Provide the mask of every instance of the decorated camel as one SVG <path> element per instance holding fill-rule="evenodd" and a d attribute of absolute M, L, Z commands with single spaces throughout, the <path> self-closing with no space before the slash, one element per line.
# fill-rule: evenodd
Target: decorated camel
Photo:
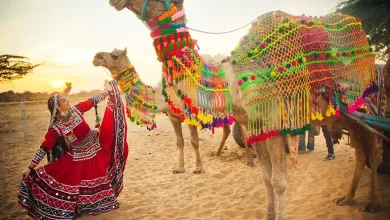
<path fill-rule="evenodd" d="M 151 30 L 151 36 L 158 59 L 162 64 L 162 93 L 172 109 L 180 109 L 185 119 L 199 121 L 203 124 L 207 122 L 201 117 L 204 113 L 213 115 L 212 123 L 224 122 L 232 116 L 244 128 L 243 136 L 247 145 L 252 144 L 260 161 L 262 176 L 266 187 L 267 199 L 266 207 L 267 219 L 286 219 L 285 192 L 287 185 L 287 176 L 284 143 L 286 137 L 290 148 L 290 155 L 293 166 L 297 166 L 297 140 L 295 136 L 309 130 L 314 123 L 325 124 L 341 115 L 342 104 L 338 101 L 333 101 L 333 92 L 338 91 L 334 88 L 339 82 L 349 85 L 343 90 L 348 113 L 354 113 L 364 102 L 364 98 L 373 91 L 374 55 L 368 43 L 360 22 L 356 18 L 340 14 L 333 14 L 319 18 L 300 16 L 293 16 L 283 12 L 268 13 L 258 18 L 249 31 L 232 52 L 231 56 L 221 60 L 222 64 L 210 69 L 208 63 L 200 57 L 195 47 L 197 43 L 191 36 L 185 24 L 186 19 L 182 0 L 110 0 L 110 4 L 118 10 L 127 8 L 136 14 Z M 329 98 L 326 103 L 321 102 L 321 91 L 328 88 Z"/>
<path fill-rule="evenodd" d="M 376 190 L 377 168 L 381 164 L 383 155 L 383 150 L 390 150 L 382 147 L 386 144 L 390 148 L 390 142 L 383 142 L 374 132 L 369 132 L 359 124 L 357 120 L 352 117 L 342 113 L 339 118 L 327 118 L 319 124 L 326 124 L 335 144 L 339 143 L 344 129 L 348 130 L 351 141 L 351 145 L 355 150 L 355 169 L 351 184 L 345 195 L 335 200 L 337 205 L 341 206 L 354 204 L 354 196 L 365 166 L 370 167 L 371 185 L 368 199 L 364 204 L 361 211 L 374 213 L 379 211 L 379 203 Z M 368 115 L 382 117 L 384 123 L 390 123 L 389 119 L 385 119 L 386 105 L 386 92 L 384 80 L 390 75 L 390 69 L 385 69 L 383 64 L 375 64 L 376 75 L 375 73 L 376 78 L 375 82 L 378 86 L 378 91 L 366 97 L 366 103 L 357 110 L 363 112 L 365 117 Z M 238 145 L 243 146 L 244 142 L 241 141 L 242 135 L 238 124 L 233 124 L 233 133 L 234 139 Z M 328 90 L 317 99 L 324 114 L 328 104 Z M 384 172 L 389 172 L 389 164 L 382 164 Z M 343 101 L 341 93 L 338 98 Z M 312 124 L 319 125 L 318 120 Z M 387 156 L 386 160 L 390 160 L 390 156 Z M 387 138 L 389 136 L 387 131 Z"/>
<path fill-rule="evenodd" d="M 167 114 L 174 129 L 177 140 L 177 146 L 179 150 L 179 160 L 178 167 L 172 171 L 174 174 L 183 173 L 185 172 L 184 163 L 184 141 L 181 124 L 182 122 L 181 114 L 171 109 L 164 99 L 161 85 L 154 88 L 144 84 L 141 80 L 133 65 L 131 63 L 127 55 L 127 49 L 119 50 L 116 49 L 111 52 L 100 52 L 96 54 L 93 60 L 93 64 L 96 66 L 102 66 L 108 69 L 111 73 L 114 79 L 116 79 L 121 90 L 125 93 L 127 114 L 131 121 L 136 123 L 141 126 L 146 126 L 149 131 L 156 127 L 155 120 L 155 114 L 159 112 L 163 112 Z M 191 137 L 191 144 L 195 150 L 196 160 L 196 168 L 192 173 L 199 174 L 204 171 L 199 149 L 199 138 L 197 130 L 201 124 L 197 123 L 195 124 L 188 124 Z M 224 145 L 231 131 L 230 130 L 229 124 L 224 124 L 222 139 L 215 155 L 219 156 Z"/>

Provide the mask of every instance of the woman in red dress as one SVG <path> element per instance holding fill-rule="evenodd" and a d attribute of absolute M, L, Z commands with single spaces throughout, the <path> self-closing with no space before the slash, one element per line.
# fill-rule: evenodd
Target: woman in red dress
<path fill-rule="evenodd" d="M 84 214 L 95 215 L 118 208 L 117 198 L 123 186 L 123 174 L 128 152 L 126 137 L 127 129 L 123 105 L 115 81 L 110 81 L 112 90 L 95 96 L 74 106 L 70 106 L 68 101 L 63 95 L 55 95 L 49 98 L 48 107 L 52 115 L 50 126 L 41 145 L 28 168 L 24 171 L 18 199 L 21 206 L 27 209 L 30 216 L 35 219 L 73 219 Z M 99 132 L 91 129 L 84 119 L 82 114 L 110 95 L 105 111 L 101 127 Z M 61 158 L 54 162 L 38 168 L 36 167 L 49 150 L 54 146 L 59 137 L 65 138 L 69 147 L 68 151 Z"/>

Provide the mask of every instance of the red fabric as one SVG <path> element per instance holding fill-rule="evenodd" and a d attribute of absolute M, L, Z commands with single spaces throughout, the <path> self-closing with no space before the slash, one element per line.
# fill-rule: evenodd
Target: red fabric
<path fill-rule="evenodd" d="M 48 151 L 48 150 L 52 149 L 52 148 L 55 144 L 58 137 L 59 137 L 56 132 L 52 129 L 48 129 L 48 131 L 45 136 L 44 139 L 44 140 L 41 145 L 43 147 Z"/>
<path fill-rule="evenodd" d="M 56 121 L 48 131 L 42 144 L 47 149 L 51 149 L 55 144 L 58 134 L 67 136 L 72 135 L 76 137 L 67 153 L 57 161 L 32 171 L 30 175 L 22 181 L 19 196 L 19 203 L 25 208 L 29 210 L 29 215 L 35 219 L 43 217 L 56 219 L 63 218 L 71 219 L 81 214 L 88 214 L 95 215 L 118 208 L 119 204 L 116 199 L 123 186 L 123 173 L 128 153 L 127 137 L 126 135 L 127 129 L 123 105 L 118 90 L 115 96 L 114 103 L 109 102 L 104 114 L 100 132 L 92 131 L 83 118 L 82 113 L 92 108 L 93 104 L 92 99 L 82 102 L 71 108 L 72 118 L 68 125 Z"/>
<path fill-rule="evenodd" d="M 81 102 L 75 105 L 82 113 L 89 111 L 94 105 L 94 104 L 92 99 L 88 99 L 88 100 Z"/>

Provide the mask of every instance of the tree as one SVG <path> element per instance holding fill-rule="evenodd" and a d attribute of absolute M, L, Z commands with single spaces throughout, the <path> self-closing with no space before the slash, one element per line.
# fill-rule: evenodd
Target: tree
<path fill-rule="evenodd" d="M 373 47 L 379 59 L 385 60 L 389 57 L 390 51 L 390 0 L 343 0 L 336 6 L 336 12 L 339 12 L 360 18 L 364 29 L 368 36 L 369 42 Z"/>
<path fill-rule="evenodd" d="M 2 54 L 1 56 L 0 54 L 0 83 L 22 78 L 23 77 L 34 69 L 43 64 L 38 64 L 34 65 L 24 59 L 28 59 L 27 57 L 15 55 L 6 54 Z"/>

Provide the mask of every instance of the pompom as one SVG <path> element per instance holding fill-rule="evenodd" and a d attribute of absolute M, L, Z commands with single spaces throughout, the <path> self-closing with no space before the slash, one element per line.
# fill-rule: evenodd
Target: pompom
<path fill-rule="evenodd" d="M 261 43 L 260 46 L 260 48 L 265 48 L 265 44 L 263 43 Z"/>
<path fill-rule="evenodd" d="M 297 64 L 297 61 L 293 60 L 295 61 L 292 61 L 291 65 L 294 66 L 298 65 Z"/>

